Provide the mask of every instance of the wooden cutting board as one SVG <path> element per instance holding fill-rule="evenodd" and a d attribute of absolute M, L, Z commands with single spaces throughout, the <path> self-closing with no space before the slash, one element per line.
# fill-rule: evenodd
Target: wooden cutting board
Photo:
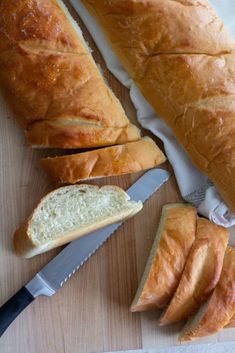
<path fill-rule="evenodd" d="M 173 176 L 145 205 L 143 211 L 124 225 L 66 284 L 57 294 L 50 298 L 39 298 L 18 317 L 0 340 L 0 352 L 5 353 L 60 353 L 82 353 L 167 346 L 175 345 L 180 326 L 176 325 L 165 328 L 158 328 L 157 323 L 158 313 L 131 314 L 128 309 L 134 295 L 148 255 L 158 224 L 162 205 L 169 202 L 176 202 L 181 200 L 175 180 Z M 41 196 L 53 187 L 39 165 L 40 157 L 53 154 L 51 151 L 34 151 L 27 147 L 23 134 L 2 99 L 0 99 L 0 207 L 1 211 L 0 230 L 0 306 L 34 276 L 59 250 L 55 250 L 28 260 L 17 258 L 12 251 L 12 234 L 16 228 L 32 210 Z M 132 121 L 135 121 L 135 111 L 130 102 L 128 91 L 107 71 L 98 52 L 86 31 L 82 25 L 86 37 L 94 51 L 96 61 L 100 63 L 110 85 L 121 101 Z M 96 182 L 98 184 L 115 184 L 125 188 L 129 187 L 139 175 L 110 178 Z M 233 340 L 235 329 L 227 329 L 218 335 L 205 341 L 214 341 Z M 163 167 L 172 170 L 167 162 Z"/>

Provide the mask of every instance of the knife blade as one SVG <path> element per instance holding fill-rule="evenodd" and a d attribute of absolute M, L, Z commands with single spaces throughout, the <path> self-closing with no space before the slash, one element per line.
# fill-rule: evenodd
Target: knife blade
<path fill-rule="evenodd" d="M 33 300 L 42 295 L 47 296 L 51 296 L 57 292 L 63 285 L 102 245 L 124 222 L 119 222 L 94 232 L 75 240 L 68 245 L 38 273 L 35 276 L 32 280 L 23 287 L 9 300 L 0 309 L 0 337 L 4 332 L 11 323 Z M 153 169 L 148 171 L 141 177 L 126 191 L 132 200 L 139 201 L 140 199 L 143 203 L 151 197 L 153 193 L 157 191 L 170 177 L 170 173 L 161 169 Z"/>

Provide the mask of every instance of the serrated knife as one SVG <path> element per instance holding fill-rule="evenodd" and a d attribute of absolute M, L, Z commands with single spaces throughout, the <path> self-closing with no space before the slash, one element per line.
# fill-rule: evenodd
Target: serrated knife
<path fill-rule="evenodd" d="M 16 317 L 32 302 L 40 295 L 51 296 L 57 292 L 62 286 L 91 256 L 122 224 L 124 222 L 119 222 L 75 240 L 68 245 L 38 273 L 36 275 L 32 280 L 23 287 L 9 300 L 0 308 L 0 337 Z M 170 173 L 161 169 L 153 169 L 145 173 L 142 177 L 141 177 L 126 191 L 132 200 L 145 202 L 155 192 L 169 179 Z"/>

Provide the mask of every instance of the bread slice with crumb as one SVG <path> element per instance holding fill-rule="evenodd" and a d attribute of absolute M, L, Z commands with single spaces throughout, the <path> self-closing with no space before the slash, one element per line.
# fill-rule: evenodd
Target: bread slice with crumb
<path fill-rule="evenodd" d="M 141 281 L 135 297 L 130 309 L 132 312 L 149 310 L 155 308 L 163 308 L 168 304 L 174 293 L 177 287 L 184 269 L 185 264 L 190 250 L 195 238 L 196 226 L 196 209 L 188 204 L 168 204 L 163 207 L 159 226 Z"/>
<path fill-rule="evenodd" d="M 222 269 L 224 256 L 228 241 L 229 233 L 227 229 L 217 225 L 204 218 L 198 218 L 197 223 L 197 227 L 195 241 L 192 247 L 188 258 L 178 287 L 168 307 L 160 319 L 160 324 L 163 325 L 173 323 L 189 317 L 190 315 L 194 314 L 201 304 L 207 300 L 218 283 Z"/>
<path fill-rule="evenodd" d="M 145 137 L 138 141 L 99 149 L 81 153 L 50 158 L 46 158 L 42 160 L 42 165 L 53 181 L 60 184 L 73 184 L 85 179 L 97 178 L 132 173 L 155 167 L 167 160 L 163 153 L 151 138 Z"/>
<path fill-rule="evenodd" d="M 228 324 L 235 313 L 235 248 L 228 247 L 225 254 L 223 267 L 219 281 L 212 295 L 208 301 L 202 305 L 195 315 L 189 319 L 180 336 L 179 339 L 182 342 L 195 340 L 205 336 L 215 334 Z"/>
<path fill-rule="evenodd" d="M 28 219 L 24 223 L 14 234 L 14 247 L 16 254 L 28 258 L 67 243 L 79 237 L 116 222 L 129 218 L 141 210 L 142 206 L 142 202 L 131 201 L 127 193 L 117 186 L 104 186 L 100 188 L 98 186 L 82 184 L 83 185 L 68 186 L 62 187 L 55 190 L 46 195 L 39 203 Z"/>

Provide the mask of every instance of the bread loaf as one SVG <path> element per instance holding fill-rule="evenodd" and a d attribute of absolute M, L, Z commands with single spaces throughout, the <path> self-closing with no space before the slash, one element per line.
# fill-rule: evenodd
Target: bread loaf
<path fill-rule="evenodd" d="M 138 290 L 131 306 L 131 311 L 144 311 L 156 308 L 163 308 L 168 304 L 174 293 L 179 283 L 190 250 L 195 238 L 196 226 L 196 209 L 186 204 L 168 204 L 163 207 L 159 227 L 146 265 Z"/>
<path fill-rule="evenodd" d="M 14 249 L 18 255 L 28 258 L 67 243 L 81 236 L 113 223 L 129 218 L 141 210 L 142 206 L 141 202 L 130 201 L 130 197 L 121 189 L 115 186 L 104 186 L 100 188 L 96 186 L 88 185 L 67 186 L 57 189 L 48 194 L 43 198 L 27 220 L 23 224 L 15 233 L 14 238 Z"/>
<path fill-rule="evenodd" d="M 228 230 L 209 221 L 203 218 L 198 218 L 195 240 L 190 251 L 184 270 L 177 289 L 168 307 L 160 319 L 160 324 L 168 324 L 176 322 L 189 317 L 196 312 L 200 305 L 208 299 L 217 284 L 219 280 L 223 264 L 224 256 L 228 241 L 229 234 Z"/>
<path fill-rule="evenodd" d="M 52 180 L 57 183 L 67 183 L 72 184 L 76 183 L 80 180 L 85 179 L 104 177 L 132 173 L 154 167 L 166 161 L 165 156 L 151 138 L 145 137 L 138 141 L 110 147 L 103 148 L 87 152 L 64 156 L 51 158 L 42 159 L 42 165 L 51 177 Z"/>
<path fill-rule="evenodd" d="M 29 144 L 35 147 L 79 148 L 111 145 L 139 139 L 139 130 L 134 126 L 130 124 L 120 103 L 105 82 L 96 66 L 88 49 L 81 36 L 79 29 L 60 0 L 0 0 L 0 87 L 26 134 Z"/>
<path fill-rule="evenodd" d="M 234 41 L 207 0 L 150 0 L 146 1 L 138 0 L 81 0 L 101 25 L 115 51 L 125 67 L 156 112 L 164 119 L 174 132 L 178 140 L 183 146 L 190 156 L 195 165 L 211 179 L 229 207 L 235 213 L 235 54 L 235 46 Z"/>
<path fill-rule="evenodd" d="M 224 262 L 220 279 L 210 299 L 202 305 L 198 312 L 191 318 L 190 318 L 182 332 L 180 339 L 181 342 L 186 341 L 191 341 L 206 336 L 211 335 L 216 333 L 229 323 L 235 312 L 235 249 L 231 247 L 228 247 L 225 254 Z"/>

